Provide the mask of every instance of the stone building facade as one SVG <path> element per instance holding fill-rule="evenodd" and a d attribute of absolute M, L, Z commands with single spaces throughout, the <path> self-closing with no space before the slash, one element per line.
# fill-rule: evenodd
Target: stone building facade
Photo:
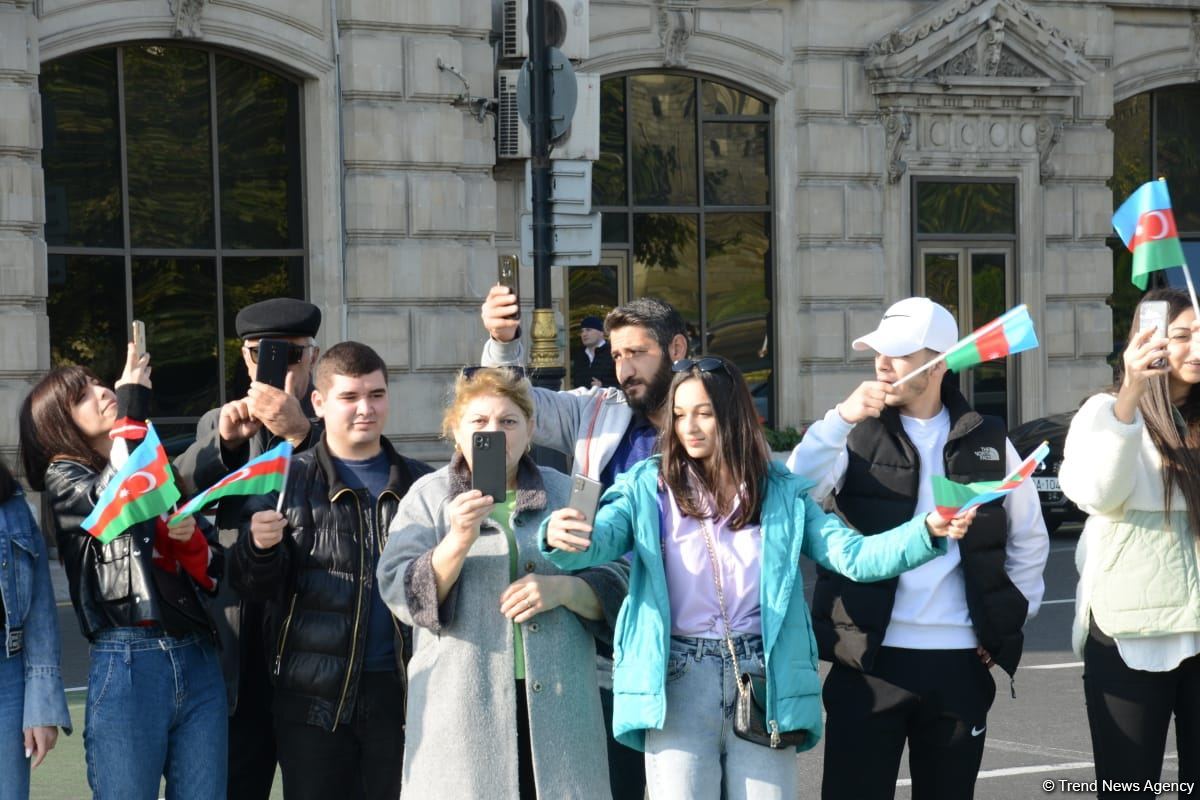
<path fill-rule="evenodd" d="M 762 395 L 775 426 L 798 425 L 820 415 L 870 372 L 870 359 L 848 347 L 894 299 L 919 291 L 952 293 L 961 304 L 964 330 L 998 302 L 1028 304 L 1043 344 L 976 387 L 1016 422 L 1067 409 L 1112 378 L 1114 261 L 1109 220 L 1113 206 L 1114 108 L 1131 97 L 1200 80 L 1200 1 L 1030 2 L 1023 0 L 733 0 L 590 0 L 590 51 L 582 69 L 608 79 L 626 75 L 692 76 L 743 90 L 760 105 L 749 123 L 764 125 L 770 198 L 754 207 L 766 216 L 766 304 Z M 282 257 L 302 259 L 302 292 L 325 311 L 322 344 L 353 337 L 376 346 L 388 362 L 394 402 L 389 434 L 415 457 L 441 458 L 447 450 L 437 437 L 442 400 L 456 368 L 476 361 L 482 340 L 477 305 L 496 275 L 497 256 L 516 252 L 523 193 L 520 165 L 497 160 L 494 115 L 480 121 L 456 100 L 461 94 L 495 96 L 500 0 L 261 0 L 0 0 L 0 383 L 0 452 L 13 461 L 16 408 L 30 384 L 53 362 L 55 254 L 71 259 L 75 246 L 55 239 L 58 190 L 46 192 L 42 161 L 45 132 L 64 121 L 43 119 L 38 75 L 76 54 L 148 43 L 209 51 L 284 74 L 297 86 L 302 239 Z M 142 252 L 128 236 L 111 254 L 135 265 Z M 614 236 L 639 260 L 636 231 Z M 532 276 L 522 267 L 523 305 L 531 306 Z M 628 202 L 635 230 L 643 210 Z M 718 211 L 697 212 L 715 227 Z"/>

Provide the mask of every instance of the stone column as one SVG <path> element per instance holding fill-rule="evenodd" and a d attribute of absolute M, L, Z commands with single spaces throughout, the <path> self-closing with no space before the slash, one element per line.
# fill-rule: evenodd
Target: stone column
<path fill-rule="evenodd" d="M 40 114 L 37 80 L 39 69 L 37 22 L 31 0 L 0 0 L 0 339 L 5 353 L 0 381 L 0 455 L 16 469 L 17 409 L 34 379 L 49 366 L 49 338 L 46 311 L 46 248 L 43 236 L 44 194 L 40 154 L 41 147 Z"/>

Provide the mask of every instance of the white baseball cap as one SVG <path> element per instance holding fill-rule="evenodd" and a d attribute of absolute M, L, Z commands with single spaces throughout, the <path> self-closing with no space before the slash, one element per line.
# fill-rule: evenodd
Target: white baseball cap
<path fill-rule="evenodd" d="M 852 344 L 853 348 L 860 351 L 870 349 L 890 357 L 902 357 L 927 348 L 939 353 L 946 352 L 958 341 L 958 326 L 954 318 L 947 309 L 926 297 L 912 297 L 897 302 L 887 309 L 877 329 L 855 340 Z"/>

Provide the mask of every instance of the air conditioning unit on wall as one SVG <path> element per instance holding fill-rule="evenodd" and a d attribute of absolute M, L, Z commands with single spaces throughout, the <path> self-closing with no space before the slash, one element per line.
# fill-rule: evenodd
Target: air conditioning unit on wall
<path fill-rule="evenodd" d="M 547 36 L 550 45 L 559 49 L 572 61 L 581 61 L 587 59 L 589 42 L 588 23 L 589 7 L 588 0 L 546 0 L 547 26 Z M 523 59 L 529 56 L 527 13 L 527 0 L 503 0 L 501 57 L 507 59 Z"/>
<path fill-rule="evenodd" d="M 599 121 L 600 75 L 596 73 L 576 73 L 578 98 L 570 129 L 565 138 L 552 146 L 550 154 L 551 159 L 583 159 L 595 161 L 599 158 Z M 497 135 L 497 157 L 504 159 L 525 159 L 531 157 L 531 143 L 529 130 L 520 119 L 517 101 L 517 86 L 520 70 L 498 70 L 499 104 Z"/>

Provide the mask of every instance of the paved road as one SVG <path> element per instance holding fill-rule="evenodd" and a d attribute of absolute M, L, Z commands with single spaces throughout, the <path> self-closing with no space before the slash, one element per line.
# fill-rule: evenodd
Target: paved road
<path fill-rule="evenodd" d="M 1082 670 L 1070 648 L 1069 642 L 1076 574 L 1073 559 L 1078 527 L 1054 535 L 1046 575 L 1046 600 L 1039 615 L 1027 626 L 1025 655 L 1016 679 L 1016 699 L 1011 699 L 1006 678 L 999 671 L 997 698 L 989 718 L 986 749 L 976 796 L 979 800 L 1007 800 L 1044 797 L 1043 781 L 1056 781 L 1054 795 L 1085 796 L 1058 791 L 1057 780 L 1090 781 L 1094 776 L 1081 679 Z M 87 674 L 87 646 L 80 634 L 68 601 L 59 609 L 63 635 L 63 665 L 67 687 L 85 687 Z M 802 780 L 800 798 L 819 798 L 822 751 L 820 747 L 800 757 Z M 1174 738 L 1171 734 L 1163 780 L 1177 778 Z M 906 764 L 902 769 L 897 798 L 911 798 Z M 811 564 L 806 571 L 805 586 L 812 587 Z"/>

